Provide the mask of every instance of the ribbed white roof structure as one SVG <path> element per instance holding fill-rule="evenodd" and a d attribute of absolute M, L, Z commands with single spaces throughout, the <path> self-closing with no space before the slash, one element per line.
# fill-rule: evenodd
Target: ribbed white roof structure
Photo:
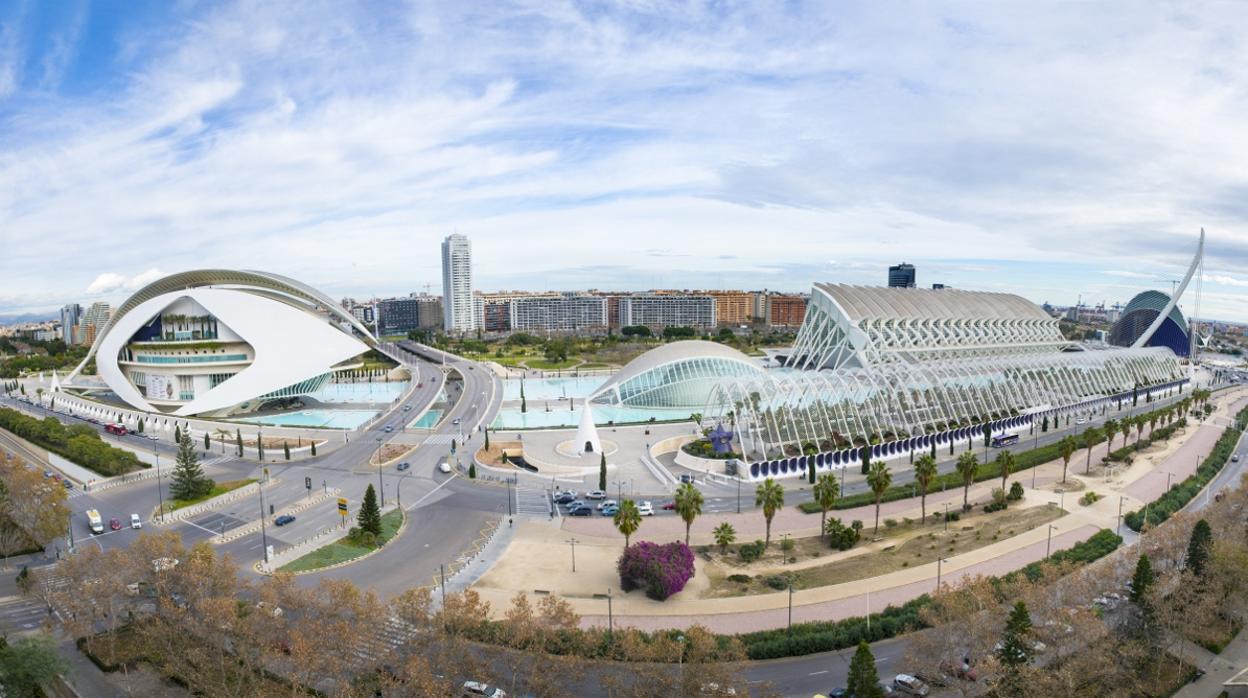
<path fill-rule="evenodd" d="M 816 283 L 788 363 L 792 366 L 807 369 L 865 366 L 896 361 L 919 361 L 966 357 L 1053 351 L 1069 344 L 1060 333 L 1057 320 L 1026 299 L 1012 294 L 978 292 L 944 289 L 888 288 Z"/>
<path fill-rule="evenodd" d="M 664 344 L 637 357 L 596 390 L 589 398 L 594 402 L 656 408 L 688 407 L 697 408 L 703 405 L 711 387 L 718 379 L 760 374 L 764 371 L 759 363 L 737 350 L 721 344 L 700 340 L 687 340 Z"/>

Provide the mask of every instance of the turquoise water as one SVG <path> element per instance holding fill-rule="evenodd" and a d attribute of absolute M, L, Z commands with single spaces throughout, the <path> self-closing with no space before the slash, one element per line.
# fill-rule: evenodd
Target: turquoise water
<path fill-rule="evenodd" d="M 374 410 L 349 410 L 313 409 L 288 413 L 237 419 L 238 422 L 253 423 L 275 426 L 332 428 L 337 429 L 355 429 L 380 413 Z"/>
<path fill-rule="evenodd" d="M 406 380 L 393 382 L 355 383 L 328 383 L 320 390 L 312 394 L 311 397 L 325 403 L 367 403 L 380 404 L 392 402 L 403 394 L 409 384 Z"/>
<path fill-rule="evenodd" d="M 409 424 L 409 428 L 416 428 L 431 429 L 437 424 L 443 413 L 441 409 L 430 409 L 418 419 Z"/>
<path fill-rule="evenodd" d="M 528 379 L 523 380 L 525 397 L 531 407 L 535 401 L 550 401 L 553 410 L 555 401 L 563 397 L 574 398 L 584 398 L 609 379 L 605 374 L 599 376 Z M 521 380 L 516 379 L 503 380 L 504 386 L 504 401 L 520 401 Z"/>
<path fill-rule="evenodd" d="M 500 411 L 491 428 L 498 429 L 517 429 L 575 427 L 579 423 L 580 409 L 569 411 L 566 402 L 559 402 L 563 409 L 555 409 L 553 403 L 551 412 L 546 412 L 542 407 L 534 408 L 530 400 L 528 413 L 521 413 L 519 407 L 505 407 Z M 601 405 L 592 408 L 595 423 L 601 427 L 612 421 L 616 424 L 645 423 L 653 416 L 656 421 L 662 421 L 689 418 L 691 411 L 686 409 L 673 410 L 669 409 L 647 409 Z M 526 380 L 526 399 L 528 392 L 528 385 Z"/>

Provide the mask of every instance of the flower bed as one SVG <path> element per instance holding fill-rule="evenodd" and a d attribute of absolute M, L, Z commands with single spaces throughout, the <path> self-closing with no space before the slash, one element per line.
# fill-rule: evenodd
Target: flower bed
<path fill-rule="evenodd" d="M 617 566 L 621 581 L 621 586 L 625 592 L 644 587 L 647 597 L 661 601 L 682 590 L 689 579 L 694 576 L 694 559 L 692 551 L 682 541 L 662 545 L 647 541 L 642 541 L 628 547 L 618 561 Z"/>

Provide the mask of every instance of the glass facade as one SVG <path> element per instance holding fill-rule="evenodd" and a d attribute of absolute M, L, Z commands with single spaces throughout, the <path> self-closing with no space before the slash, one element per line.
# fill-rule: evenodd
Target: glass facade
<path fill-rule="evenodd" d="M 721 379 L 758 376 L 759 368 L 749 363 L 732 359 L 712 357 L 696 357 L 674 361 L 654 367 L 622 382 L 611 390 L 599 396 L 597 402 L 647 408 L 683 408 L 698 409 L 703 406 L 710 391 Z"/>
<path fill-rule="evenodd" d="M 153 364 L 184 364 L 248 361 L 249 357 L 245 354 L 221 354 L 215 355 L 167 356 L 153 356 L 139 355 L 134 357 L 134 362 Z"/>

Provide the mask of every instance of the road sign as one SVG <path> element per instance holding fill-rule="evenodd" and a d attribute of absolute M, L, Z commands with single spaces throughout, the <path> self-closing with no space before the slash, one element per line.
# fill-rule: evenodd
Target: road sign
<path fill-rule="evenodd" d="M 305 488 L 309 490 L 313 489 L 312 488 L 312 481 L 311 477 L 307 476 L 305 476 Z"/>
<path fill-rule="evenodd" d="M 348 510 L 348 500 L 344 497 L 340 497 L 338 500 L 338 511 L 345 516 Z"/>

